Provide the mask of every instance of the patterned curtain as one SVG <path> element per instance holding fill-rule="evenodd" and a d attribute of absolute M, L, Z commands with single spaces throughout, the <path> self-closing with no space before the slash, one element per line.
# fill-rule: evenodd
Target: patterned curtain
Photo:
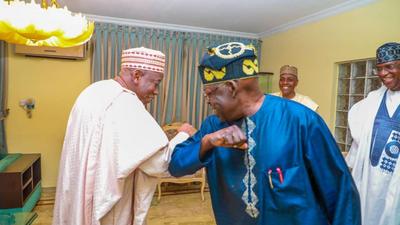
<path fill-rule="evenodd" d="M 233 41 L 242 41 L 251 42 L 258 50 L 259 56 L 261 42 L 257 39 L 253 39 L 198 33 L 193 33 L 151 28 L 135 27 L 122 25 L 103 23 L 96 23 L 95 33 L 93 40 L 94 47 L 92 71 L 92 82 L 115 77 L 119 73 L 121 61 L 121 53 L 123 49 L 143 46 L 161 51 L 166 55 L 166 73 L 159 91 L 159 94 L 148 107 L 149 112 L 155 117 L 159 124 L 163 125 L 168 123 L 180 121 L 186 121 L 198 128 L 202 120 L 211 112 L 204 99 L 202 93 L 202 84 L 198 73 L 197 66 L 202 55 L 208 46 Z"/>
<path fill-rule="evenodd" d="M 5 133 L 4 119 L 5 119 L 8 113 L 8 109 L 6 109 L 6 89 L 7 61 L 7 45 L 4 41 L 0 41 L 0 159 L 4 157 L 4 156 L 7 152 L 7 149 Z"/>

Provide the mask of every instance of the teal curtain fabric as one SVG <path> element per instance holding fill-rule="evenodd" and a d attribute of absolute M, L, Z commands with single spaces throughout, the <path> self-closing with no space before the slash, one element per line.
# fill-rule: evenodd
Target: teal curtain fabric
<path fill-rule="evenodd" d="M 6 142 L 5 131 L 4 120 L 8 113 L 8 111 L 6 108 L 6 89 L 7 59 L 7 45 L 4 41 L 0 41 L 0 159 L 4 157 L 7 152 L 7 146 Z"/>
<path fill-rule="evenodd" d="M 96 23 L 93 41 L 94 46 L 92 72 L 92 82 L 115 77 L 119 73 L 121 61 L 121 54 L 122 50 L 130 48 L 143 46 L 161 51 L 166 55 L 166 69 L 165 76 L 157 97 L 148 107 L 149 112 L 156 118 L 160 125 L 176 122 L 181 122 L 186 121 L 198 128 L 202 120 L 211 112 L 203 97 L 201 80 L 198 73 L 197 66 L 201 57 L 206 50 L 208 46 L 220 44 L 232 41 L 251 42 L 256 48 L 260 56 L 261 41 L 257 39 L 250 39 L 210 34 L 185 32 L 151 28 L 137 27 L 104 23 Z"/>

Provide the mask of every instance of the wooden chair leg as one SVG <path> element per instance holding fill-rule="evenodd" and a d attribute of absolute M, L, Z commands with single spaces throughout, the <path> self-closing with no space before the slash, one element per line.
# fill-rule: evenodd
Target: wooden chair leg
<path fill-rule="evenodd" d="M 203 202 L 205 200 L 204 196 L 205 182 L 206 181 L 202 181 L 201 184 L 201 196 Z"/>
<path fill-rule="evenodd" d="M 159 182 L 157 186 L 158 191 L 158 195 L 157 200 L 160 201 L 161 195 L 161 182 Z"/>

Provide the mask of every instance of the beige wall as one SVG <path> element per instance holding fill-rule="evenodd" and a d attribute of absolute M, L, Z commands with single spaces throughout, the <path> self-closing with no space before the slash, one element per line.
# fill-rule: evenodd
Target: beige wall
<path fill-rule="evenodd" d="M 335 99 L 337 80 L 335 63 L 342 61 L 374 57 L 376 48 L 386 42 L 393 41 L 400 42 L 400 0 L 379 0 L 366 6 L 319 21 L 301 26 L 263 39 L 262 52 L 262 71 L 269 71 L 274 72 L 272 87 L 272 91 L 278 91 L 279 69 L 281 65 L 288 64 L 297 66 L 299 70 L 299 82 L 297 90 L 298 92 L 309 96 L 320 105 L 319 112 L 332 129 L 334 125 L 335 111 L 336 97 Z"/>
<path fill-rule="evenodd" d="M 90 82 L 90 59 L 82 60 L 72 60 L 37 58 L 27 57 L 13 54 L 13 49 L 10 48 L 8 54 L 8 64 L 9 68 L 8 83 L 8 106 L 11 112 L 6 120 L 6 131 L 9 153 L 41 153 L 42 157 L 42 185 L 45 187 L 52 187 L 56 186 L 59 162 L 66 125 L 69 113 L 75 100 L 78 95 Z M 25 112 L 19 105 L 19 101 L 26 98 L 33 98 L 37 101 L 31 120 L 27 117 Z"/>

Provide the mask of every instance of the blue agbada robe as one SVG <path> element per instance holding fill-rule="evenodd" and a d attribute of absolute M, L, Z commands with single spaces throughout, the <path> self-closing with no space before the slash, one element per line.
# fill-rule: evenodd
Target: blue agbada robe
<path fill-rule="evenodd" d="M 194 173 L 202 167 L 206 167 L 207 175 L 215 218 L 218 225 L 361 225 L 359 196 L 355 185 L 349 171 L 337 145 L 329 130 L 321 118 L 311 110 L 295 102 L 274 96 L 266 95 L 264 102 L 257 113 L 236 123 L 247 134 L 249 149 L 244 151 L 231 148 L 217 147 L 207 153 L 203 159 L 199 159 L 201 140 L 204 136 L 231 125 L 220 120 L 214 115 L 207 117 L 198 132 L 186 141 L 176 147 L 170 163 L 169 170 L 172 175 L 177 177 Z"/>

